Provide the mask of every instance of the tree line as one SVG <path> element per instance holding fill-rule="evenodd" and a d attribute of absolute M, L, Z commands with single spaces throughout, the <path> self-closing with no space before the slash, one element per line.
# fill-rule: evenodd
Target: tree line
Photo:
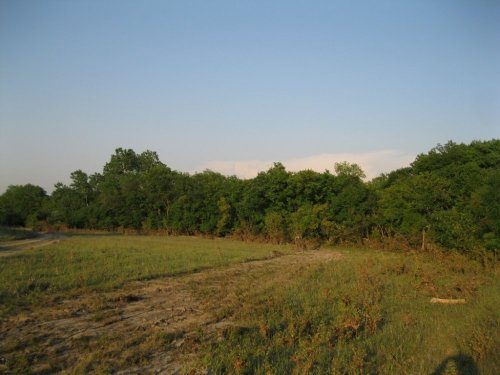
<path fill-rule="evenodd" d="M 58 183 L 50 196 L 41 187 L 32 185 L 11 185 L 0 197 L 0 225 L 57 228 L 63 227 L 112 230 L 127 229 L 183 234 L 201 234 L 265 239 L 277 243 L 294 241 L 309 246 L 325 243 L 335 244 L 358 243 L 424 248 L 429 246 L 466 251 L 477 248 L 484 248 L 495 251 L 500 247 L 500 139 L 459 144 L 450 141 L 418 156 L 410 166 L 382 175 L 368 182 L 363 182 L 364 174 L 358 165 L 345 162 L 335 164 L 334 173 L 327 171 L 320 173 L 310 170 L 289 173 L 280 162 L 251 179 L 241 179 L 207 170 L 201 173 L 189 174 L 173 170 L 160 161 L 156 151 L 137 153 L 130 149 L 117 148 L 100 173 L 89 175 L 80 170 L 72 172 L 70 185 Z"/>

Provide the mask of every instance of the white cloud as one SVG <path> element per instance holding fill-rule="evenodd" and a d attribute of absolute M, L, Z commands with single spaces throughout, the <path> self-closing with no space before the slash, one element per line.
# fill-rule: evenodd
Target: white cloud
<path fill-rule="evenodd" d="M 327 153 L 300 158 L 295 158 L 279 161 L 285 166 L 288 171 L 294 172 L 307 169 L 323 172 L 327 169 L 334 173 L 334 163 L 345 161 L 360 165 L 364 171 L 368 179 L 372 179 L 381 173 L 388 172 L 403 167 L 408 166 L 414 159 L 416 155 L 394 150 L 382 150 L 378 151 L 361 153 Z M 203 164 L 196 170 L 201 171 L 207 169 L 221 173 L 225 175 L 235 175 L 241 178 L 253 178 L 261 171 L 265 171 L 272 166 L 274 161 L 256 160 L 239 160 L 235 161 L 219 160 L 213 160 Z"/>

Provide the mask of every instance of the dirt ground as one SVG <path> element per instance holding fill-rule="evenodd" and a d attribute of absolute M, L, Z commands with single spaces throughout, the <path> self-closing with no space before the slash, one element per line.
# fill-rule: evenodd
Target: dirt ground
<path fill-rule="evenodd" d="M 65 237 L 64 234 L 52 233 L 46 233 L 38 237 L 30 239 L 23 240 L 19 240 L 5 241 L 0 243 L 0 257 L 10 255 L 20 251 L 25 250 L 32 249 L 44 246 L 57 242 Z"/>
<path fill-rule="evenodd" d="M 32 373 L 75 372 L 91 372 L 104 366 L 116 373 L 137 374 L 158 374 L 203 373 L 203 369 L 191 369 L 201 344 L 207 340 L 216 340 L 227 326 L 242 324 L 236 321 L 234 315 L 240 309 L 253 308 L 246 303 L 250 296 L 258 294 L 292 279 L 299 273 L 321 263 L 339 260 L 342 255 L 331 250 L 300 251 L 289 255 L 276 253 L 269 259 L 237 264 L 226 267 L 152 281 L 131 283 L 118 291 L 87 294 L 75 297 L 57 296 L 35 310 L 0 321 L 0 373 L 9 371 L 9 363 L 28 361 Z"/>

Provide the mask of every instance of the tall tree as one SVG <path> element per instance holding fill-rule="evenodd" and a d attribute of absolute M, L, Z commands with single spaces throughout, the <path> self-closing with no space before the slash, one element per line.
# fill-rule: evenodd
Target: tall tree
<path fill-rule="evenodd" d="M 41 218 L 42 214 L 41 209 L 44 202 L 47 197 L 46 192 L 41 187 L 30 184 L 24 185 L 13 185 L 9 186 L 5 193 L 0 196 L 0 224 L 4 225 L 17 226 L 29 225 Z"/>

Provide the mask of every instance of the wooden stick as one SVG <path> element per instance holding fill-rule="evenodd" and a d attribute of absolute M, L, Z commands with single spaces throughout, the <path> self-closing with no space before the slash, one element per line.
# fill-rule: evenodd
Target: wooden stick
<path fill-rule="evenodd" d="M 449 304 L 465 304 L 467 300 L 463 299 L 447 299 L 435 298 L 431 298 L 430 302 L 432 303 Z"/>

